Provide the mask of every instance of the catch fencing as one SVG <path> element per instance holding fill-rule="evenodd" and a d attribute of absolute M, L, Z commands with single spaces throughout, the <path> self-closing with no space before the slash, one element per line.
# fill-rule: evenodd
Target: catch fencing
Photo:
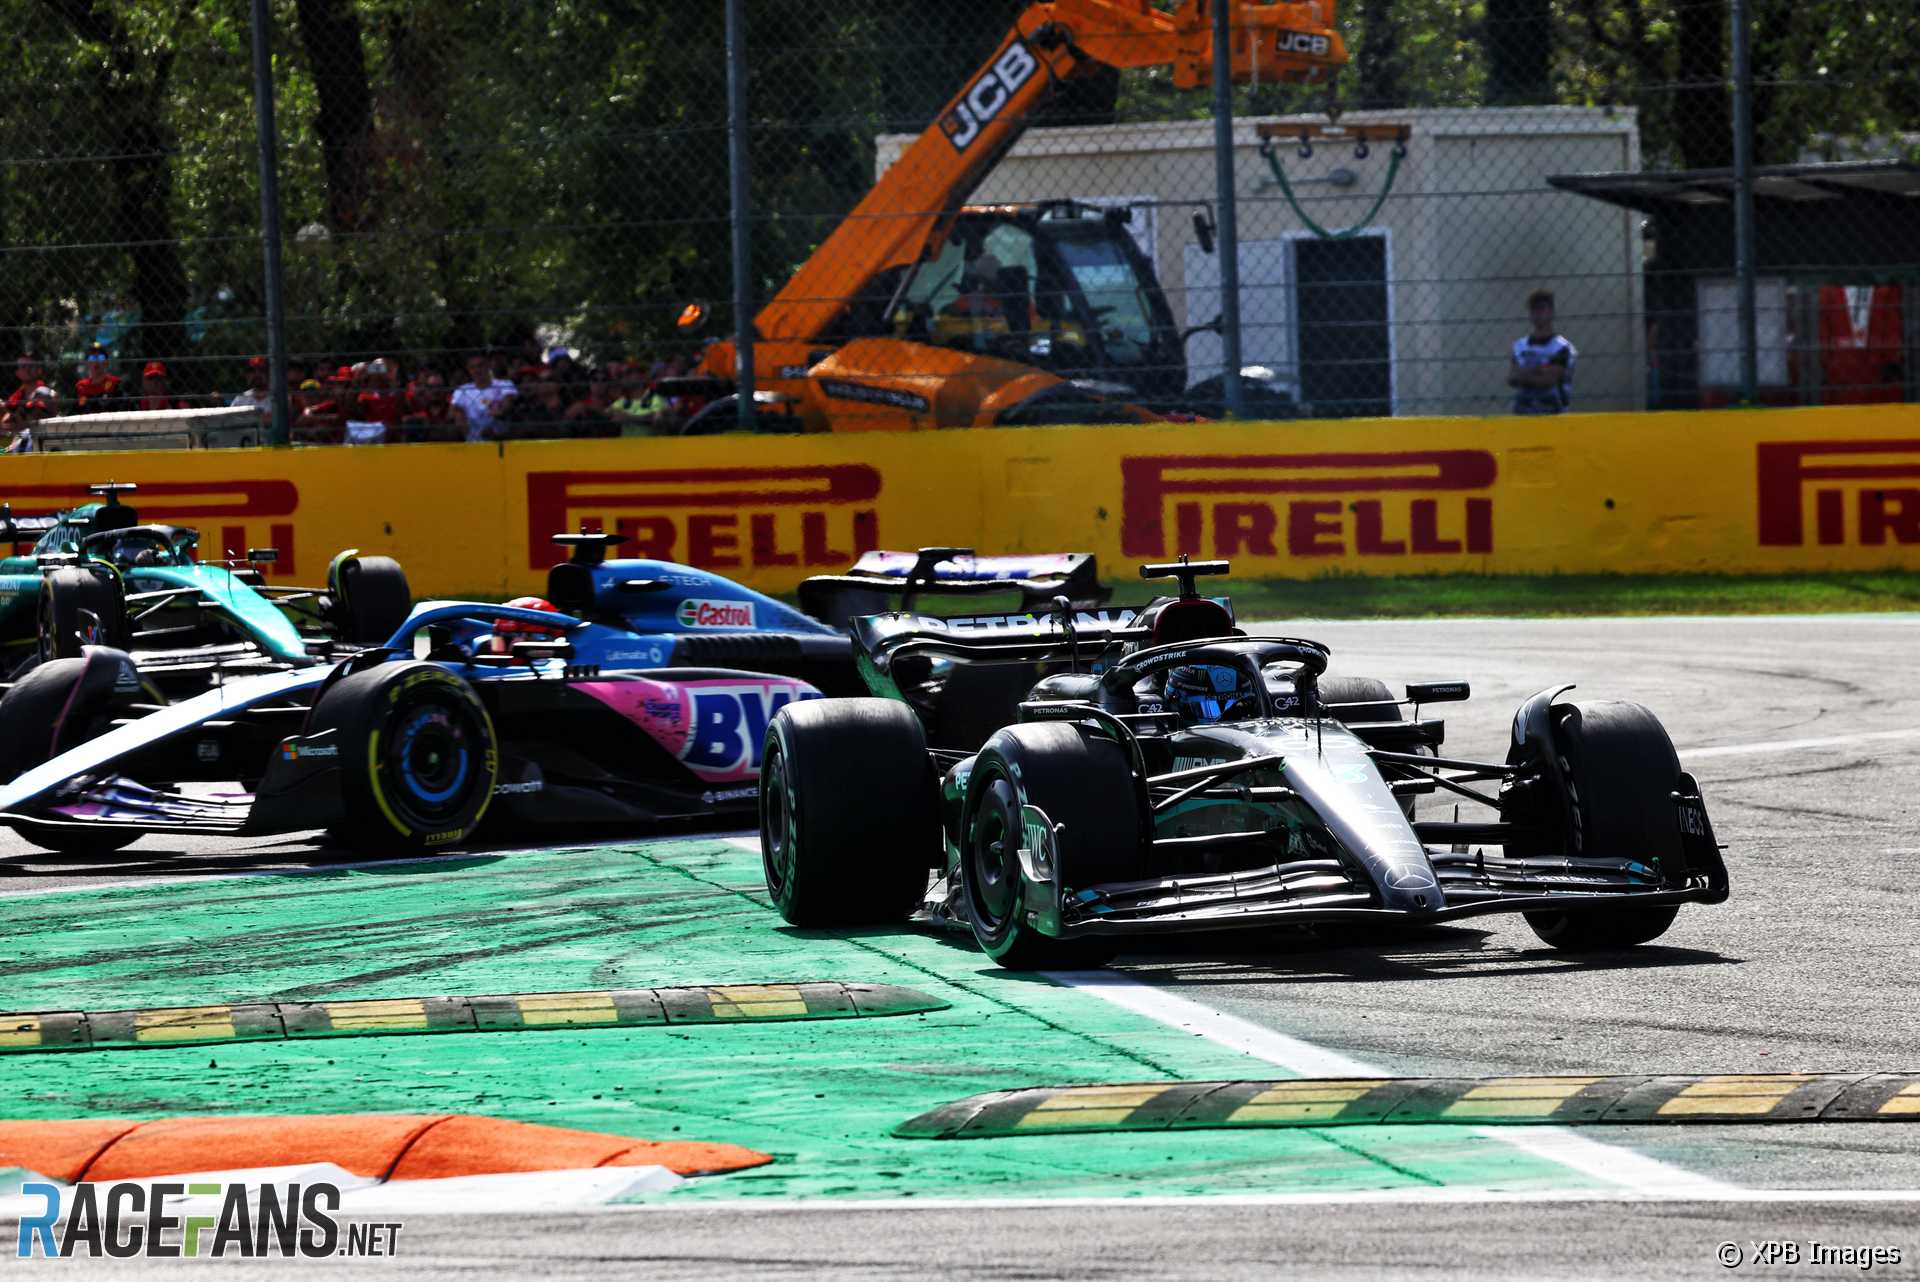
<path fill-rule="evenodd" d="M 247 385 L 247 358 L 273 347 L 263 253 L 277 239 L 284 259 L 281 343 L 300 382 L 332 395 L 341 369 L 382 356 L 398 366 L 397 389 L 489 348 L 509 378 L 552 379 L 551 349 L 568 348 L 579 367 L 645 383 L 699 361 L 706 337 L 732 336 L 788 283 L 904 149 L 989 67 L 1028 0 L 631 0 L 587 5 L 289 0 L 256 3 L 280 145 L 262 166 L 250 22 L 239 5 L 125 0 L 24 7 L 9 32 L 11 109 L 0 118 L 0 344 L 39 353 L 65 399 L 97 341 L 129 400 L 158 361 L 167 403 L 223 405 Z M 1226 96 L 1229 147 L 1219 149 L 1217 97 L 1164 65 L 1090 71 L 1060 85 L 1019 143 L 975 186 L 929 192 L 928 214 L 958 202 L 1072 202 L 1131 211 L 1127 230 L 1167 300 L 1162 318 L 1129 277 L 1082 274 L 1087 327 L 1114 362 L 1158 325 L 1179 339 L 1154 358 L 1172 383 L 1226 377 L 1230 351 L 1259 372 L 1259 417 L 1496 414 L 1511 409 L 1510 362 L 1537 289 L 1556 296 L 1555 327 L 1577 347 L 1571 406 L 1604 410 L 1914 400 L 1920 250 L 1912 224 L 1920 21 L 1909 4 L 1779 0 L 1312 0 L 1286 7 L 1341 34 L 1352 58 L 1336 85 L 1342 124 L 1375 126 L 1371 141 L 1325 134 L 1327 87 L 1252 76 Z M 1144 0 L 1064 4 L 1083 46 L 1128 29 Z M 675 326 L 689 301 L 712 313 L 704 336 Z M 277 181 L 279 221 L 263 228 L 262 173 Z M 909 326 L 897 311 L 870 322 L 887 336 Z M 921 280 L 932 312 L 952 286 Z"/>

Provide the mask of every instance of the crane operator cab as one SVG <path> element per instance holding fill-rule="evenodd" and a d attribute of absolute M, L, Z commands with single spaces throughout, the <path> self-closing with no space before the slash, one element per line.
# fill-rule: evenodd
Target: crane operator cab
<path fill-rule="evenodd" d="M 1178 328 L 1153 272 L 1128 229 L 1130 212 L 1063 201 L 1034 205 L 971 206 L 956 215 L 942 248 L 908 270 L 895 295 L 889 336 L 1032 364 L 1067 378 L 1097 381 L 1100 390 L 1130 400 L 1150 401 L 1178 397 L 1184 391 L 1185 361 Z"/>

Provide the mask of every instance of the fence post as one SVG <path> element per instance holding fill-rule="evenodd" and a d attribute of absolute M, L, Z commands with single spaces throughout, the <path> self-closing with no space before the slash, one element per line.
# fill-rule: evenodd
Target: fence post
<path fill-rule="evenodd" d="M 1735 244 L 1740 352 L 1740 398 L 1745 403 L 1757 403 L 1758 390 L 1757 293 L 1754 217 L 1754 171 L 1752 117 L 1752 75 L 1748 0 L 1731 0 L 1731 45 L 1733 68 L 1733 149 L 1735 177 Z"/>
<path fill-rule="evenodd" d="M 1242 358 L 1234 139 L 1231 16 L 1237 5 L 1219 0 L 1213 5 L 1213 109 L 1215 138 L 1217 249 L 1220 257 L 1222 358 L 1225 417 L 1236 420 L 1243 415 Z"/>
<path fill-rule="evenodd" d="M 252 0 L 251 35 L 261 197 L 261 224 L 265 279 L 264 283 L 270 387 L 271 419 L 268 440 L 273 446 L 290 443 L 290 412 L 285 334 L 284 283 L 280 200 L 277 166 L 277 142 L 271 60 L 268 0 Z"/>
<path fill-rule="evenodd" d="M 747 66 L 745 0 L 727 0 L 726 21 L 733 299 L 735 319 L 737 421 L 742 429 L 750 430 L 754 422 L 755 369 L 753 295 L 751 276 L 751 206 L 747 104 Z"/>

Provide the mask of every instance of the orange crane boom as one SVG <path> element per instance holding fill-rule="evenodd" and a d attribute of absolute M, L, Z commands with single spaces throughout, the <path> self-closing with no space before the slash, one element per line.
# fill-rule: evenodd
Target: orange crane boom
<path fill-rule="evenodd" d="M 1147 0 L 1041 0 L 1024 11 L 989 58 L 756 317 L 755 385 L 810 402 L 805 371 L 850 335 L 837 332 L 849 306 L 898 269 L 909 269 L 941 242 L 942 230 L 1020 136 L 1058 84 L 1104 68 L 1170 68 L 1175 87 L 1188 91 L 1214 83 L 1213 4 L 1231 4 L 1231 65 L 1225 72 L 1235 82 L 1325 83 L 1349 60 L 1335 23 L 1336 0 L 1185 0 L 1174 13 L 1160 11 Z M 731 380 L 737 356 L 732 342 L 710 343 L 700 364 L 706 376 Z"/>
<path fill-rule="evenodd" d="M 1174 86 L 1187 91 L 1212 84 L 1212 9 L 1209 0 L 1187 0 L 1174 15 L 1157 10 L 1146 0 L 1049 0 L 1026 9 L 993 55 L 755 319 L 762 339 L 808 341 L 825 332 L 848 298 L 880 271 L 914 262 L 927 246 L 941 217 L 966 200 L 1023 133 L 1036 107 L 1063 81 L 1101 65 L 1129 68 L 1172 67 Z M 1227 0 L 1235 5 L 1232 80 L 1310 82 L 1328 79 L 1349 57 L 1334 24 L 1334 0 Z"/>

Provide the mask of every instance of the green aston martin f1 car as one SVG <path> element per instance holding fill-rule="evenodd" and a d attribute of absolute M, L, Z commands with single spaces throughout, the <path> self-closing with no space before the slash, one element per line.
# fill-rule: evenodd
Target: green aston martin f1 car
<path fill-rule="evenodd" d="M 130 652 L 143 675 L 164 691 L 187 692 L 232 675 L 305 666 L 389 638 L 411 612 L 411 595 L 404 573 L 393 559 L 347 551 L 333 558 L 324 588 L 268 585 L 260 568 L 278 559 L 274 549 L 248 549 L 243 556 L 213 561 L 199 558 L 199 532 L 176 525 L 142 524 L 134 508 L 121 501 L 133 484 L 90 485 L 99 500 L 49 516 L 16 517 L 9 507 L 0 507 L 0 544 L 13 552 L 0 561 L 0 662 L 10 680 L 48 659 L 79 656 L 84 645 L 103 644 Z"/>

